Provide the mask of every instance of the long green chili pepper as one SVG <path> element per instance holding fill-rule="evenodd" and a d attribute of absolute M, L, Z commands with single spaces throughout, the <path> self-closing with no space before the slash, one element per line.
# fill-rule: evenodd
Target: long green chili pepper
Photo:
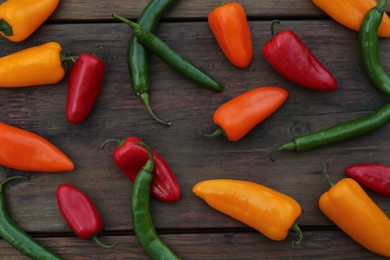
<path fill-rule="evenodd" d="M 326 129 L 307 134 L 296 138 L 292 141 L 286 143 L 281 146 L 271 154 L 271 158 L 273 161 L 273 156 L 276 151 L 284 150 L 295 151 L 305 151 L 309 150 L 330 144 L 365 135 L 375 130 L 390 121 L 390 103 L 388 103 L 377 110 L 363 117 L 353 120 L 344 122 L 328 128 Z"/>
<path fill-rule="evenodd" d="M 371 81 L 378 90 L 385 94 L 390 95 L 390 78 L 386 72 L 380 60 L 379 54 L 378 39 L 378 29 L 383 17 L 384 12 L 387 0 L 380 0 L 375 7 L 369 10 L 366 14 L 363 20 L 361 27 L 359 31 L 359 51 L 363 67 Z"/>
<path fill-rule="evenodd" d="M 13 222 L 7 213 L 6 209 L 4 193 L 3 192 L 4 186 L 9 182 L 16 179 L 23 179 L 27 180 L 27 178 L 22 176 L 15 176 L 4 180 L 0 184 L 0 236 L 8 242 L 18 250 L 24 254 L 34 259 L 44 260 L 55 259 L 63 259 L 55 255 L 32 238 L 22 230 Z"/>
<path fill-rule="evenodd" d="M 176 70 L 185 76 L 203 87 L 211 89 L 220 92 L 224 89 L 222 86 L 208 75 L 195 66 L 171 48 L 159 38 L 150 32 L 144 29 L 138 24 L 122 17 L 114 14 L 112 14 L 113 17 L 126 24 L 132 29 L 133 33 L 139 40 L 146 47 L 157 55 L 169 65 Z"/>
<path fill-rule="evenodd" d="M 149 68 L 148 52 L 145 48 L 134 35 L 132 35 L 128 47 L 128 67 L 133 89 L 144 103 L 148 111 L 153 118 L 164 125 L 170 125 L 170 122 L 166 122 L 155 115 L 151 107 L 150 102 L 149 89 L 150 91 Z M 161 16 L 176 0 L 151 0 L 143 10 L 137 22 L 141 26 L 146 30 L 147 30 L 153 33 Z"/>
<path fill-rule="evenodd" d="M 153 259 L 180 259 L 159 237 L 153 225 L 150 210 L 150 185 L 152 180 L 154 165 L 154 161 L 152 151 L 150 147 L 143 143 L 136 143 L 148 150 L 149 159 L 137 175 L 133 185 L 131 197 L 132 220 L 136 236 L 148 255 Z"/>

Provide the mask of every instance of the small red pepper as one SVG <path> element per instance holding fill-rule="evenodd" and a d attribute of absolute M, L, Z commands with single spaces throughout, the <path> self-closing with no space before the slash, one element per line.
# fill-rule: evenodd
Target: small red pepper
<path fill-rule="evenodd" d="M 263 53 L 266 59 L 278 73 L 287 79 L 295 83 L 304 87 L 319 91 L 329 91 L 338 89 L 338 85 L 333 76 L 320 62 L 292 30 L 284 30 L 276 34 L 274 31 L 274 24 L 280 21 L 274 21 L 271 26 L 271 30 L 273 37 L 273 39 L 266 43 L 263 49 Z"/>
<path fill-rule="evenodd" d="M 86 194 L 85 194 L 78 189 L 74 187 L 69 184 L 60 184 L 57 189 L 56 194 L 58 205 L 63 217 L 68 225 L 77 236 L 82 239 L 87 239 L 92 238 L 96 243 L 105 248 L 111 248 L 115 246 L 115 244 L 109 245 L 104 244 L 97 239 L 97 234 L 103 230 L 103 226 L 101 217 L 96 207 Z"/>
<path fill-rule="evenodd" d="M 345 171 L 348 176 L 354 179 L 362 185 L 374 191 L 386 196 L 390 196 L 390 166 L 383 165 L 377 164 L 356 164 L 348 167 Z"/>
<path fill-rule="evenodd" d="M 105 68 L 105 64 L 101 59 L 97 57 L 96 52 L 92 54 L 80 54 L 76 62 L 73 64 L 68 85 L 68 93 L 66 103 L 66 114 L 69 122 L 76 124 L 81 122 L 88 116 L 92 109 L 101 87 L 104 76 Z"/>
<path fill-rule="evenodd" d="M 146 149 L 136 144 L 139 142 L 144 143 L 144 141 L 139 138 L 134 136 L 130 136 L 123 141 L 115 139 L 109 139 L 102 144 L 102 149 L 108 142 L 116 142 L 118 145 L 113 153 L 113 159 L 115 163 L 128 178 L 133 182 L 134 182 L 136 176 L 141 169 L 149 159 L 148 153 Z M 150 192 L 152 197 L 163 202 L 174 202 L 180 199 L 181 195 L 181 189 L 175 176 L 166 161 L 157 152 L 153 151 L 154 162 L 155 166 L 153 173 L 153 178 Z"/>

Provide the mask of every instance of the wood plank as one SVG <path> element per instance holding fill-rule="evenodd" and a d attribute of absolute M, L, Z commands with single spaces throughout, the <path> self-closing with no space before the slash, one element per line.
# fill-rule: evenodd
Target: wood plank
<path fill-rule="evenodd" d="M 176 174 L 183 191 L 182 199 L 176 204 L 164 204 L 152 201 L 152 213 L 156 226 L 161 229 L 229 228 L 243 225 L 213 210 L 192 194 L 191 189 L 197 182 L 211 178 L 224 178 L 243 179 L 260 183 L 290 195 L 302 205 L 303 213 L 298 224 L 305 226 L 329 226 L 333 225 L 320 213 L 317 204 L 318 197 L 328 189 L 321 172 L 321 164 L 329 161 L 332 181 L 345 177 L 343 170 L 349 165 L 362 162 L 388 164 L 389 144 L 388 137 L 389 125 L 385 126 L 369 136 L 305 153 L 279 153 L 276 162 L 271 162 L 268 156 L 271 151 L 294 136 L 365 115 L 387 102 L 387 97 L 379 94 L 369 82 L 360 65 L 357 42 L 357 34 L 330 21 L 284 21 L 278 29 L 292 28 L 335 76 L 341 86 L 338 91 L 330 93 L 319 93 L 302 88 L 286 81 L 273 70 L 262 57 L 261 49 L 269 37 L 270 20 L 250 22 L 253 34 L 254 58 L 251 66 L 244 70 L 233 67 L 223 56 L 218 48 L 206 22 L 179 23 L 163 23 L 158 29 L 157 34 L 171 46 L 224 84 L 226 89 L 220 94 L 200 88 L 172 70 L 155 56 L 151 57 L 152 104 L 156 112 L 163 118 L 173 122 L 173 126 L 165 127 L 153 121 L 146 112 L 144 107 L 131 90 L 126 65 L 126 47 L 130 33 L 128 28 L 121 23 L 83 24 L 54 24 L 46 25 L 24 43 L 12 44 L 1 38 L 0 56 L 31 46 L 54 40 L 60 42 L 67 54 L 72 55 L 82 52 L 90 52 L 102 45 L 104 49 L 100 56 L 107 62 L 107 73 L 101 94 L 90 117 L 83 124 L 73 125 L 67 123 L 64 110 L 69 72 L 63 81 L 55 85 L 16 89 L 0 89 L 0 117 L 3 122 L 32 131 L 50 140 L 74 160 L 77 169 L 69 173 L 28 173 L 1 169 L 1 176 L 20 174 L 30 176 L 32 181 L 11 184 L 6 190 L 10 214 L 23 229 L 32 232 L 69 232 L 58 211 L 55 198 L 56 186 L 61 183 L 71 183 L 90 195 L 100 209 L 107 230 L 132 230 L 129 203 L 131 185 L 111 160 L 112 146 L 100 151 L 99 145 L 108 138 L 123 138 L 129 135 L 136 135 L 142 138 L 164 156 Z M 247 90 L 263 85 L 274 85 L 286 88 L 291 94 L 284 106 L 239 142 L 231 143 L 222 138 L 209 139 L 202 136 L 202 131 L 212 131 L 214 127 L 212 121 L 213 111 L 224 102 Z M 369 192 L 370 196 L 389 216 L 390 206 L 388 198 Z M 382 60 L 390 70 L 390 45 L 383 39 L 380 50 Z"/>
<path fill-rule="evenodd" d="M 386 259 L 367 250 L 348 237 L 340 231 L 325 231 L 317 232 L 309 231 L 305 233 L 305 239 L 300 246 L 296 247 L 291 244 L 294 238 L 292 235 L 285 240 L 277 242 L 269 240 L 260 234 L 253 232 L 246 233 L 240 232 L 186 234 L 167 234 L 159 236 L 183 259 L 297 259 Z M 114 242 L 118 245 L 112 249 L 105 249 L 101 248 L 92 241 L 81 240 L 75 237 L 53 238 L 42 238 L 36 239 L 41 243 L 66 259 L 80 260 L 85 259 L 149 259 L 140 246 L 136 237 L 129 235 L 123 236 L 105 236 L 100 238 L 104 241 L 110 243 Z M 6 257 L 7 260 L 23 260 L 27 258 L 22 255 L 8 244 L 0 239 L 0 248 L 2 257 Z"/>

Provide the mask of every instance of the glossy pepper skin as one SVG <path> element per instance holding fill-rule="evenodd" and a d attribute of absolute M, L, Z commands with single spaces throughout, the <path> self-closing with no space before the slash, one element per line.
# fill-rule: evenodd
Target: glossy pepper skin
<path fill-rule="evenodd" d="M 358 32 L 360 29 L 363 19 L 367 12 L 377 4 L 377 1 L 373 0 L 331 0 L 333 1 L 325 0 L 311 0 L 315 5 L 326 13 L 336 21 L 342 25 L 348 28 Z M 385 13 L 383 19 L 379 28 L 379 33 L 378 31 L 380 37 L 390 37 L 390 18 Z"/>
<path fill-rule="evenodd" d="M 267 118 L 279 108 L 287 99 L 288 95 L 288 91 L 280 87 L 268 86 L 260 87 L 248 91 L 238 96 L 223 104 L 214 112 L 213 119 L 214 123 L 218 126 L 217 130 L 213 133 L 205 136 L 213 137 L 222 134 L 230 141 L 237 141 L 241 139 L 257 125 Z"/>
<path fill-rule="evenodd" d="M 288 235 L 289 230 L 292 228 L 300 235 L 299 240 L 294 243 L 297 245 L 302 241 L 302 233 L 295 223 L 301 214 L 301 207 L 294 199 L 284 194 L 259 184 L 247 181 L 226 179 L 215 179 L 213 180 L 207 180 L 197 183 L 192 190 L 196 196 L 200 197 L 209 205 L 213 208 L 253 228 L 257 230 L 270 239 L 277 241 L 284 240 Z"/>
<path fill-rule="evenodd" d="M 328 191 L 321 195 L 319 202 L 320 209 L 325 215 L 348 235 L 362 246 L 371 251 L 380 255 L 390 257 L 390 221 L 386 214 L 381 210 L 356 181 L 350 178 L 345 178 L 334 184 L 329 182 L 331 187 Z"/>
<path fill-rule="evenodd" d="M 109 139 L 102 145 L 102 149 L 108 142 L 116 142 L 118 145 L 113 153 L 113 160 L 120 170 L 133 182 L 140 170 L 148 160 L 148 154 L 144 147 L 137 145 L 137 143 L 144 143 L 143 140 L 135 136 L 129 136 L 123 141 L 113 139 Z M 174 202 L 179 200 L 181 196 L 181 188 L 175 176 L 165 159 L 155 151 L 153 151 L 154 162 L 155 166 L 153 172 L 153 178 L 151 186 L 151 194 L 153 198 L 163 202 Z"/>
<path fill-rule="evenodd" d="M 0 34 L 9 40 L 15 42 L 20 42 L 26 39 L 44 23 L 55 10 L 59 4 L 59 0 L 7 0 L 0 5 Z"/>
<path fill-rule="evenodd" d="M 100 91 L 104 77 L 105 69 L 105 63 L 100 58 L 93 54 L 79 54 L 76 62 L 73 64 L 68 85 L 68 93 L 66 103 L 66 114 L 67 118 L 70 123 L 77 124 L 85 120 L 90 113 L 94 105 Z"/>
<path fill-rule="evenodd" d="M 56 195 L 58 206 L 62 215 L 64 219 L 68 225 L 77 236 L 82 239 L 89 239 L 91 238 L 101 246 L 107 248 L 111 248 L 116 245 L 106 245 L 99 241 L 97 238 L 98 233 L 102 232 L 103 228 L 103 225 L 101 217 L 96 207 L 87 195 L 80 190 L 73 186 L 69 184 L 60 184 L 57 188 Z"/>
<path fill-rule="evenodd" d="M 390 196 L 390 166 L 378 164 L 357 164 L 347 167 L 345 170 L 346 175 L 355 180 L 360 184 L 368 188 L 385 196 Z"/>
<path fill-rule="evenodd" d="M 31 132 L 15 127 L 0 122 L 0 165 L 19 170 L 28 171 L 51 172 L 69 171 L 74 169 L 74 164 L 64 153 L 47 140 Z"/>
<path fill-rule="evenodd" d="M 253 51 L 251 34 L 245 11 L 241 4 L 237 2 L 232 2 L 234 3 L 222 4 L 208 14 L 208 24 L 222 51 L 231 63 L 238 67 L 245 68 L 249 66 L 252 60 Z"/>
<path fill-rule="evenodd" d="M 55 42 L 50 42 L 37 46 L 28 48 L 8 55 L 0 58 L 0 87 L 22 87 L 42 85 L 53 84 L 62 80 L 65 75 L 65 69 L 63 66 L 61 57 L 62 49 L 61 45 Z"/>
<path fill-rule="evenodd" d="M 271 26 L 271 29 L 273 36 L 272 40 L 268 41 L 263 48 L 263 54 L 266 59 L 275 70 L 285 78 L 299 85 L 313 90 L 322 91 L 332 91 L 338 89 L 338 84 L 333 76 L 316 57 L 310 50 L 299 38 L 293 30 L 284 30 L 275 34 L 273 28 L 275 23 L 279 21 L 274 21 Z"/>

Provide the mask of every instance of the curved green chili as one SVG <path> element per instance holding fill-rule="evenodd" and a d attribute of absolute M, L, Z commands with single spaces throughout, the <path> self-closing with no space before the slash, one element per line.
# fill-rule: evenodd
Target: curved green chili
<path fill-rule="evenodd" d="M 7 213 L 6 209 L 4 193 L 3 192 L 4 186 L 9 182 L 16 179 L 23 179 L 27 180 L 27 178 L 22 176 L 15 176 L 9 178 L 5 180 L 0 183 L 0 236 L 18 250 L 24 254 L 34 259 L 48 259 L 61 259 L 60 257 L 55 255 L 37 242 L 16 225 L 11 219 Z"/>
<path fill-rule="evenodd" d="M 154 114 L 150 104 L 149 89 L 150 91 L 149 68 L 149 64 L 148 53 L 146 49 L 133 34 L 132 34 L 128 47 L 128 68 L 132 84 L 132 88 L 144 103 L 151 116 L 159 122 L 165 125 L 170 125 L 170 123 L 162 120 Z M 151 0 L 143 10 L 137 22 L 139 24 L 146 30 L 147 30 L 153 33 L 161 16 L 176 0 Z"/>
<path fill-rule="evenodd" d="M 379 109 L 363 117 L 353 120 L 344 122 L 323 130 L 318 131 L 304 135 L 284 144 L 281 146 L 271 154 L 271 159 L 273 159 L 273 154 L 277 151 L 283 150 L 296 151 L 305 151 L 309 150 L 330 144 L 365 135 L 375 130 L 390 121 L 390 103 L 387 103 Z"/>
<path fill-rule="evenodd" d="M 171 48 L 159 38 L 150 32 L 144 29 L 139 25 L 129 20 L 117 15 L 113 14 L 112 16 L 115 18 L 131 27 L 133 33 L 139 40 L 146 47 L 157 55 L 169 65 L 176 70 L 182 74 L 196 83 L 202 86 L 219 92 L 223 90 L 222 86 L 208 75 L 195 66 Z"/>
<path fill-rule="evenodd" d="M 379 54 L 378 39 L 378 29 L 383 17 L 384 12 L 387 0 L 380 0 L 376 6 L 369 11 L 368 11 L 363 20 L 361 27 L 359 31 L 359 51 L 363 67 L 365 70 L 369 78 L 376 88 L 385 94 L 390 95 L 390 78 L 387 74 L 380 60 Z"/>
<path fill-rule="evenodd" d="M 152 151 L 148 146 L 143 143 L 138 143 L 136 144 L 142 146 L 148 151 L 149 159 L 137 175 L 133 185 L 131 197 L 132 220 L 136 236 L 148 255 L 153 259 L 180 259 L 159 237 L 153 225 L 153 224 L 150 212 L 150 185 L 152 180 L 154 165 L 154 161 Z"/>

